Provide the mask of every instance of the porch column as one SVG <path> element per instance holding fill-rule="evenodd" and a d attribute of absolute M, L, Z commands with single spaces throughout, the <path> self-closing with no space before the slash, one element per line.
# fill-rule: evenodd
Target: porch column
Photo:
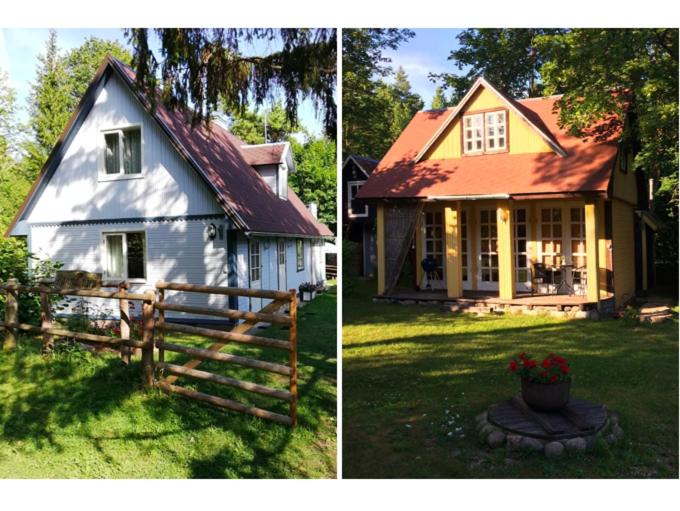
<path fill-rule="evenodd" d="M 377 260 L 377 292 L 379 296 L 385 293 L 385 284 L 386 280 L 385 267 L 385 241 L 384 218 L 384 204 L 380 202 L 377 206 L 376 226 Z"/>
<path fill-rule="evenodd" d="M 444 216 L 446 237 L 446 272 L 447 294 L 448 298 L 455 298 L 462 297 L 463 293 L 462 276 L 461 241 L 460 216 L 460 202 L 456 202 L 454 206 L 445 206 Z"/>
<path fill-rule="evenodd" d="M 598 210 L 603 209 L 597 207 L 597 203 L 602 201 L 587 201 L 585 205 L 585 220 L 586 242 L 586 256 L 587 296 L 588 300 L 594 302 L 599 302 L 600 296 L 599 287 L 599 274 L 598 265 L 599 261 L 598 252 Z"/>
<path fill-rule="evenodd" d="M 503 201 L 498 203 L 497 208 L 497 228 L 499 287 L 499 297 L 502 299 L 513 299 L 516 293 L 515 278 L 515 268 L 513 250 L 513 239 L 512 212 L 509 201 Z"/>

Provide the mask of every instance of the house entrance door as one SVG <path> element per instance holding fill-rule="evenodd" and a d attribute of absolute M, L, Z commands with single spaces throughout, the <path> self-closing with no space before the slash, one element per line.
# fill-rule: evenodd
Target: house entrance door
<path fill-rule="evenodd" d="M 480 290 L 498 290 L 498 258 L 497 235 L 497 221 L 495 209 L 481 209 L 479 213 L 479 258 L 479 266 L 477 278 L 477 288 Z"/>
<path fill-rule="evenodd" d="M 286 243 L 285 239 L 277 239 L 277 254 L 278 276 L 278 290 L 287 290 L 286 258 Z"/>
<path fill-rule="evenodd" d="M 444 246 L 443 229 L 443 215 L 441 211 L 431 211 L 424 214 L 423 237 L 424 241 L 422 258 L 417 264 L 421 264 L 423 259 L 431 258 L 433 261 L 433 271 L 423 271 L 423 279 L 419 284 L 421 289 L 440 289 L 445 289 L 445 284 Z"/>

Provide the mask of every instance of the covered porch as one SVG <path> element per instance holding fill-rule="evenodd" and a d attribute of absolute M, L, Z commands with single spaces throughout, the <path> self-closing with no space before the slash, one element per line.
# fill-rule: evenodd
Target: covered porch
<path fill-rule="evenodd" d="M 599 197 L 572 194 L 558 197 L 481 197 L 439 198 L 407 203 L 383 203 L 378 205 L 377 226 L 378 262 L 378 295 L 386 299 L 465 303 L 469 302 L 525 306 L 598 308 L 601 301 L 611 297 L 611 245 L 605 232 L 605 200 Z"/>

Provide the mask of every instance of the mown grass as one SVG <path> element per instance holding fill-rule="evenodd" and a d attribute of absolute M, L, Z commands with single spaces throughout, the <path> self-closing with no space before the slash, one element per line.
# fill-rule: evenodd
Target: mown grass
<path fill-rule="evenodd" d="M 39 341 L 23 337 L 14 353 L 0 353 L 0 477 L 9 478 L 334 478 L 336 473 L 336 298 L 334 288 L 299 310 L 299 426 L 294 429 L 234 412 L 224 412 L 185 398 L 142 389 L 139 362 L 124 366 L 118 357 L 108 354 L 95 355 L 79 350 L 68 350 L 45 357 L 39 354 Z M 253 395 L 220 386 L 198 384 L 184 377 L 177 384 L 287 413 L 287 408 L 273 399 L 253 399 Z M 234 366 L 207 362 L 199 368 L 284 388 L 288 382 Z M 270 360 L 285 360 L 275 349 L 259 350 L 234 347 L 229 351 Z M 174 335 L 168 341 L 195 346 L 210 344 L 205 339 Z M 257 334 L 286 339 L 288 331 L 277 326 Z M 165 360 L 183 361 L 188 358 L 174 357 L 168 352 Z"/>
<path fill-rule="evenodd" d="M 623 320 L 571 321 L 542 317 L 512 316 L 475 317 L 448 313 L 435 306 L 372 304 L 373 281 L 351 285 L 343 303 L 343 478 L 544 478 L 603 478 L 678 478 L 678 324 L 677 319 L 658 325 L 645 325 Z M 492 451 L 478 441 L 474 417 L 492 404 L 519 392 L 519 382 L 505 371 L 509 357 L 522 350 L 539 356 L 553 351 L 569 358 L 574 376 L 573 395 L 604 403 L 620 413 L 625 439 L 615 446 L 598 445 L 593 452 L 548 460 L 541 454 L 508 453 L 504 448 Z"/>

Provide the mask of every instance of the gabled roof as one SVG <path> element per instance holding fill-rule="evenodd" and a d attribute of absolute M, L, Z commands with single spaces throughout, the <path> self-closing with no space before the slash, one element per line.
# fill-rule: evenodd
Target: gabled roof
<path fill-rule="evenodd" d="M 284 162 L 285 151 L 289 145 L 287 142 L 281 142 L 279 143 L 274 143 L 251 145 L 242 145 L 241 150 L 246 160 L 251 166 L 258 165 L 276 164 Z"/>
<path fill-rule="evenodd" d="M 359 199 L 398 198 L 432 198 L 449 196 L 518 195 L 570 193 L 591 193 L 606 194 L 617 153 L 617 141 L 612 138 L 606 141 L 598 141 L 593 138 L 586 141 L 572 135 L 558 126 L 558 115 L 555 109 L 559 96 L 514 100 L 498 93 L 554 150 L 549 152 L 521 154 L 501 153 L 437 160 L 421 158 L 453 120 L 469 97 L 453 109 L 418 112 L 397 139 L 357 195 Z M 480 78 L 476 87 L 489 83 Z"/>
<path fill-rule="evenodd" d="M 369 157 L 354 155 L 349 155 L 345 161 L 343 165 L 343 170 L 349 161 L 353 161 L 360 170 L 368 177 L 373 171 L 379 162 L 379 161 Z"/>
<path fill-rule="evenodd" d="M 292 189 L 288 189 L 288 200 L 281 199 L 271 190 L 258 173 L 248 162 L 241 148 L 245 144 L 218 123 L 212 121 L 208 127 L 204 122 L 192 127 L 188 116 L 177 110 L 171 111 L 159 104 L 153 111 L 147 99 L 135 84 L 135 72 L 113 57 L 107 56 L 76 111 L 67 125 L 45 166 L 7 232 L 11 232 L 16 222 L 23 214 L 41 183 L 50 176 L 60 162 L 78 119 L 87 115 L 101 86 L 114 74 L 126 84 L 142 106 L 158 124 L 184 159 L 195 169 L 214 193 L 217 200 L 238 228 L 250 232 L 316 237 L 334 235 L 310 213 Z"/>

